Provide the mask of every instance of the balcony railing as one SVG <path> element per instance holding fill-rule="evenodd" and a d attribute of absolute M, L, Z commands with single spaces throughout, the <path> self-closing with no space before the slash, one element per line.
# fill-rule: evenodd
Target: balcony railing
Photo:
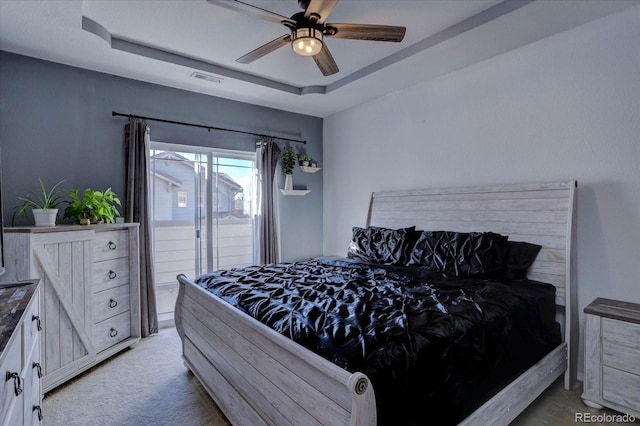
<path fill-rule="evenodd" d="M 206 227 L 201 228 L 201 238 L 195 239 L 196 229 L 193 223 L 170 221 L 161 221 L 154 223 L 154 274 L 156 290 L 156 298 L 159 317 L 161 321 L 172 319 L 177 295 L 178 283 L 175 276 L 182 273 L 192 278 L 196 278 L 196 244 L 200 246 L 201 257 L 200 261 L 202 273 L 207 272 L 207 252 Z M 215 220 L 213 228 L 213 270 L 247 266 L 253 264 L 253 226 L 251 218 L 240 218 L 231 217 Z"/>

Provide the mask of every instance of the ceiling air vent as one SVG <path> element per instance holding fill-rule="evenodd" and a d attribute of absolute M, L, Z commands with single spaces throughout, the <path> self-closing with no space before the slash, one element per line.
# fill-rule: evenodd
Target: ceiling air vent
<path fill-rule="evenodd" d="M 222 78 L 211 75 L 209 75 L 202 73 L 198 72 L 194 72 L 189 76 L 196 79 L 203 80 L 214 83 L 220 83 L 224 80 Z"/>

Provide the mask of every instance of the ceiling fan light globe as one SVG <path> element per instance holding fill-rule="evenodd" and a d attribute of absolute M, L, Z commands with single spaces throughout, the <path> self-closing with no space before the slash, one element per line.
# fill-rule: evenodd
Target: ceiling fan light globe
<path fill-rule="evenodd" d="M 323 46 L 322 38 L 323 38 L 322 32 L 312 28 L 300 28 L 293 31 L 291 46 L 296 53 L 303 56 L 312 56 L 318 54 L 321 50 Z"/>

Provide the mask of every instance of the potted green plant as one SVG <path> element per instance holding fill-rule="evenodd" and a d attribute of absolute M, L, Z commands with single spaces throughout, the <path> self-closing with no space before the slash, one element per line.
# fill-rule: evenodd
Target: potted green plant
<path fill-rule="evenodd" d="M 304 167 L 305 167 L 309 166 L 312 159 L 310 155 L 306 154 L 303 154 L 299 156 L 299 158 L 300 164 Z"/>
<path fill-rule="evenodd" d="M 296 163 L 297 155 L 296 151 L 292 146 L 283 151 L 282 158 L 282 164 L 283 172 L 285 175 L 285 190 L 293 190 L 292 178 L 292 174 Z"/>
<path fill-rule="evenodd" d="M 35 226 L 40 227 L 51 226 L 55 226 L 58 210 L 58 206 L 61 202 L 59 195 L 61 191 L 57 188 L 64 182 L 60 181 L 49 190 L 47 190 L 41 178 L 39 176 L 40 194 L 37 199 L 30 193 L 23 197 L 17 197 L 24 203 L 16 209 L 14 217 L 21 214 L 26 214 L 27 209 L 31 208 L 34 218 Z"/>
<path fill-rule="evenodd" d="M 99 191 L 88 188 L 80 195 L 79 189 L 70 189 L 71 200 L 64 213 L 64 218 L 75 218 L 76 223 L 84 224 L 95 223 L 114 223 L 116 217 L 120 215 L 116 206 L 121 206 L 121 201 L 113 191 L 109 188 L 104 191 Z"/>

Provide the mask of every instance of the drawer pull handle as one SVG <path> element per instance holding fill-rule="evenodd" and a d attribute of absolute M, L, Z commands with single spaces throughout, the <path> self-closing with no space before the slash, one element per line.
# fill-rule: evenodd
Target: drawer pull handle
<path fill-rule="evenodd" d="M 117 246 L 116 245 L 113 241 L 109 241 L 108 244 L 108 249 L 111 250 L 116 250 Z"/>
<path fill-rule="evenodd" d="M 109 333 L 110 337 L 116 337 L 118 333 L 117 329 L 111 328 Z"/>
<path fill-rule="evenodd" d="M 34 362 L 32 368 L 36 368 L 37 370 L 37 372 L 38 378 L 42 378 L 42 368 L 40 364 L 41 363 Z"/>
<path fill-rule="evenodd" d="M 33 411 L 37 411 L 38 420 L 41 422 L 43 419 L 42 410 L 40 405 L 36 405 L 38 406 L 33 406 Z"/>
<path fill-rule="evenodd" d="M 111 308 L 115 308 L 118 304 L 114 299 L 110 299 L 109 303 L 109 307 Z"/>
<path fill-rule="evenodd" d="M 108 273 L 108 278 L 112 280 L 116 278 L 117 277 L 117 273 L 111 270 Z"/>
<path fill-rule="evenodd" d="M 38 331 L 41 331 L 42 329 L 41 320 L 39 316 L 35 315 L 32 316 L 32 321 L 36 321 L 36 326 Z"/>
<path fill-rule="evenodd" d="M 22 386 L 22 379 L 19 374 L 19 373 L 15 372 L 11 373 L 12 372 L 7 371 L 6 377 L 6 381 L 8 381 L 12 379 L 14 380 L 14 391 L 16 396 L 19 396 L 22 392 L 23 391 Z"/>

